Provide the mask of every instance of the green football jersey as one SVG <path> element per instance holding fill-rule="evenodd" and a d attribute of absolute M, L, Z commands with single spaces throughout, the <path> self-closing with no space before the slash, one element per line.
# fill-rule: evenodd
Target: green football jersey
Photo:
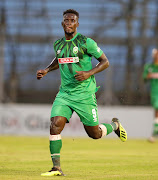
<path fill-rule="evenodd" d="M 148 73 L 158 73 L 158 65 L 152 64 L 147 64 L 144 66 L 144 70 L 143 75 L 144 80 L 147 80 L 147 77 Z M 150 80 L 151 95 L 156 95 L 156 93 L 158 97 L 158 79 L 150 79 L 149 82 Z"/>
<path fill-rule="evenodd" d="M 77 81 L 74 76 L 76 73 L 77 75 L 76 71 L 88 71 L 92 69 L 92 65 L 91 61 L 93 56 L 97 59 L 102 55 L 103 51 L 98 47 L 96 42 L 95 41 L 91 39 L 86 37 L 79 33 L 78 33 L 70 40 L 66 40 L 65 37 L 62 38 L 58 40 L 54 43 L 54 48 L 56 56 L 58 60 L 61 77 L 61 83 L 60 90 L 71 94 L 76 93 L 80 94 L 81 93 L 87 92 L 94 93 L 97 91 L 95 78 L 94 75 L 91 76 L 87 79 L 83 81 Z"/>

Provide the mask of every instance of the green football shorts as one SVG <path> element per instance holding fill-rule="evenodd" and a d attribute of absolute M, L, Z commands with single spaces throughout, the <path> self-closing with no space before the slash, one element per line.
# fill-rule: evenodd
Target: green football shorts
<path fill-rule="evenodd" d="M 78 115 L 79 116 L 82 123 L 87 126 L 95 126 L 99 124 L 98 119 L 98 110 L 96 98 L 95 94 L 86 94 L 80 95 L 82 94 L 75 95 L 64 93 L 59 91 L 52 106 L 51 115 L 51 117 L 59 116 L 66 117 L 67 119 L 67 123 L 69 123 L 69 119 L 71 118 L 73 112 L 75 111 Z"/>
<path fill-rule="evenodd" d="M 158 109 L 158 95 L 156 94 L 154 95 L 153 93 L 151 96 L 151 103 L 154 109 Z"/>

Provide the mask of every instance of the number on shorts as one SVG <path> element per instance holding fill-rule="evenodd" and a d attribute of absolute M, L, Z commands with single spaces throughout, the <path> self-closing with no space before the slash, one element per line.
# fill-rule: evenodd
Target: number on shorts
<path fill-rule="evenodd" d="M 93 118 L 94 122 L 97 122 L 97 114 L 95 109 L 92 109 Z"/>

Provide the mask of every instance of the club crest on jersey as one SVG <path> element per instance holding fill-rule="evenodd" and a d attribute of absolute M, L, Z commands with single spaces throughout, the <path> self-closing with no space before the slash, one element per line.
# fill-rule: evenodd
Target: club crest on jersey
<path fill-rule="evenodd" d="M 61 50 L 58 50 L 57 53 L 57 55 L 60 54 Z"/>
<path fill-rule="evenodd" d="M 78 47 L 76 45 L 73 49 L 73 53 L 76 54 L 78 53 Z"/>

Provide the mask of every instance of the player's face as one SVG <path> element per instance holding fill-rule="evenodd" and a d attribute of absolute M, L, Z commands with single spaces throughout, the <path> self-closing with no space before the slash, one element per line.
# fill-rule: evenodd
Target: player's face
<path fill-rule="evenodd" d="M 78 18 L 75 14 L 69 13 L 68 13 L 64 15 L 63 18 L 62 25 L 64 30 L 67 35 L 71 35 L 77 31 L 77 27 L 79 26 L 78 19 Z"/>

